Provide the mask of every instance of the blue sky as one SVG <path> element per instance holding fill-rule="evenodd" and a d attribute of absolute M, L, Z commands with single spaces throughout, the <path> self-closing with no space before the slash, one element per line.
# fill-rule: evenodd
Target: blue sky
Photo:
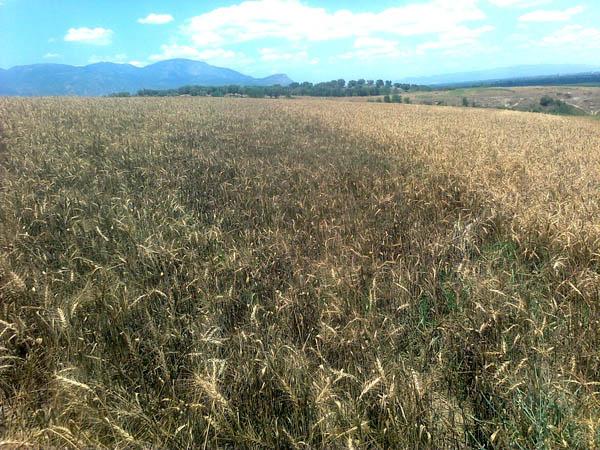
<path fill-rule="evenodd" d="M 46 62 L 80 65 L 104 61 L 144 65 L 164 59 L 179 57 L 201 60 L 256 76 L 285 72 L 294 79 L 316 81 L 337 78 L 380 78 L 389 79 L 527 64 L 600 64 L 600 0 L 394 0 L 349 1 L 285 0 L 212 1 L 208 0 L 103 0 L 0 0 L 0 67 Z"/>

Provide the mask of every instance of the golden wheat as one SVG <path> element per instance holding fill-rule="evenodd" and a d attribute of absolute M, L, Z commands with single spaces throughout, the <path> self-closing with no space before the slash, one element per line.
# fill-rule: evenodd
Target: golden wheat
<path fill-rule="evenodd" d="M 600 447 L 600 133 L 597 121 L 500 111 L 324 101 L 172 98 L 164 99 L 0 99 L 0 397 L 0 442 L 1 446 L 129 448 L 590 448 Z"/>

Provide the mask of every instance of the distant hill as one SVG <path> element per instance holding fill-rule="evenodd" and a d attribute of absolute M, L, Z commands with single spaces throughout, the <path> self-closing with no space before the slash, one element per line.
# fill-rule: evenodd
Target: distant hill
<path fill-rule="evenodd" d="M 596 72 L 580 73 L 575 74 L 542 76 L 515 78 L 511 78 L 496 80 L 490 80 L 470 82 L 453 83 L 437 85 L 434 87 L 444 89 L 451 88 L 500 87 L 516 87 L 539 86 L 569 86 L 574 85 L 600 86 L 600 71 Z"/>
<path fill-rule="evenodd" d="M 58 64 L 39 64 L 13 67 L 7 70 L 0 69 L 0 95 L 42 96 L 47 95 L 77 95 L 96 96 L 125 91 L 132 92 L 142 89 L 170 89 L 188 85 L 221 86 L 232 84 L 248 86 L 266 86 L 278 84 L 286 86 L 293 82 L 284 73 L 262 78 L 254 78 L 230 69 L 212 66 L 204 62 L 182 59 L 174 59 L 159 62 L 142 68 L 127 64 L 99 63 L 81 67 Z"/>
<path fill-rule="evenodd" d="M 600 67 L 585 65 L 522 65 L 495 69 L 447 74 L 432 76 L 407 78 L 401 81 L 433 86 L 462 84 L 469 85 L 477 84 L 477 82 L 485 82 L 514 79 L 522 79 L 540 77 L 560 76 L 600 71 Z"/>

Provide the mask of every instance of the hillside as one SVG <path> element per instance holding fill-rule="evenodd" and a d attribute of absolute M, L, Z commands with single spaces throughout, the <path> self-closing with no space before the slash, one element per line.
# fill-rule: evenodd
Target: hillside
<path fill-rule="evenodd" d="M 600 66 L 564 64 L 547 64 L 545 65 L 522 65 L 475 71 L 454 73 L 431 76 L 406 78 L 405 81 L 434 86 L 446 86 L 461 85 L 468 86 L 496 82 L 502 82 L 508 80 L 523 80 L 535 78 L 545 78 L 595 72 L 600 72 Z"/>
<path fill-rule="evenodd" d="M 465 101 L 468 106 L 544 112 L 544 108 L 540 108 L 540 102 L 545 97 L 550 97 L 570 105 L 575 109 L 572 113 L 579 113 L 597 116 L 600 112 L 600 87 L 586 86 L 533 86 L 531 87 L 490 88 L 487 87 L 434 90 L 427 92 L 416 92 L 405 95 L 411 102 L 420 104 L 454 106 L 465 106 Z"/>
<path fill-rule="evenodd" d="M 559 75 L 554 75 L 527 77 L 511 77 L 499 79 L 491 79 L 480 81 L 470 81 L 457 83 L 443 84 L 438 85 L 437 87 L 456 88 L 479 87 L 520 87 L 543 86 L 574 86 L 579 85 L 596 86 L 600 86 L 600 71 L 573 74 Z"/>
<path fill-rule="evenodd" d="M 141 89 L 170 89 L 188 85 L 221 86 L 232 84 L 250 86 L 287 85 L 292 82 L 286 75 L 280 74 L 262 78 L 254 78 L 229 69 L 216 67 L 203 62 L 181 59 L 175 59 L 160 62 L 140 68 L 127 64 L 99 63 L 81 67 L 57 64 L 40 64 L 14 67 L 8 70 L 0 71 L 0 95 L 42 96 L 47 95 L 75 95 L 92 96 L 105 95 L 116 92 L 134 92 Z"/>

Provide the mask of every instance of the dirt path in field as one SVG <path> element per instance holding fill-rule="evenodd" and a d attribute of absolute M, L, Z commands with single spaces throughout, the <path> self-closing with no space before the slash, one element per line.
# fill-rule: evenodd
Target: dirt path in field
<path fill-rule="evenodd" d="M 575 108 L 586 113 L 588 113 L 589 112 L 585 109 L 575 104 L 569 102 L 565 102 L 566 104 Z M 593 111 L 590 111 L 592 115 L 593 115 Z"/>

